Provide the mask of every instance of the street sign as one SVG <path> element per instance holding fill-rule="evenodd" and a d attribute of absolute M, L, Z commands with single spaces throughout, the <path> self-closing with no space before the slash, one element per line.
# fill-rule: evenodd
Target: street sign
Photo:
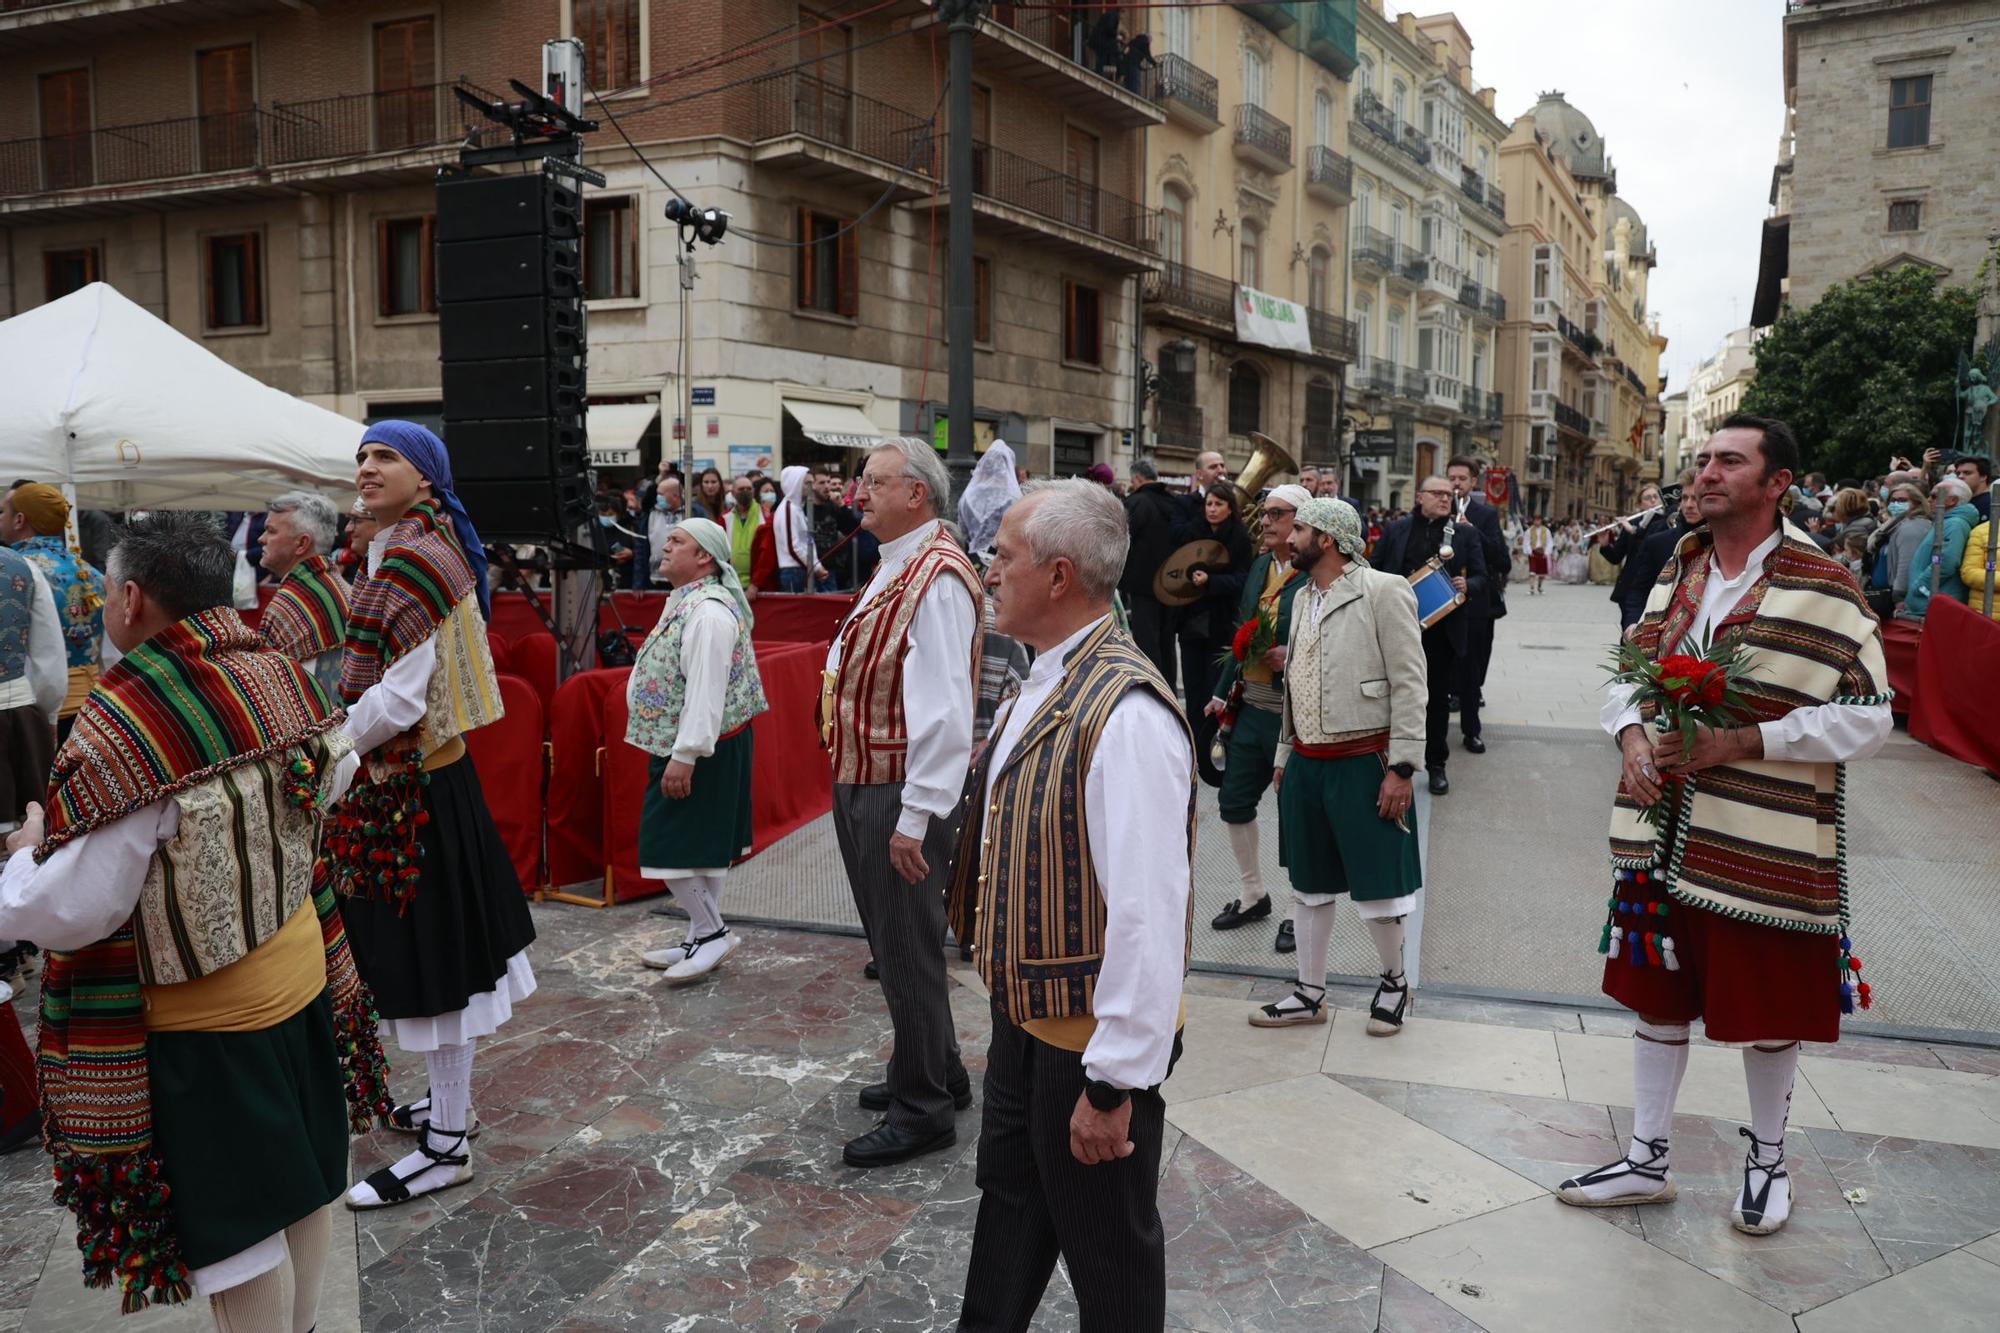
<path fill-rule="evenodd" d="M 1392 430 L 1357 430 L 1354 435 L 1354 442 L 1349 456 L 1356 458 L 1383 457 L 1393 456 L 1396 449 L 1396 432 Z"/>
<path fill-rule="evenodd" d="M 691 387 L 692 406 L 716 406 L 716 386 L 702 386 L 698 385 Z"/>

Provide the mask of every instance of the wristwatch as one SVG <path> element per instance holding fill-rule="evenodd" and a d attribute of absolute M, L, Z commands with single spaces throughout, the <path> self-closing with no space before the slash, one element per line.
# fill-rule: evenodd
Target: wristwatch
<path fill-rule="evenodd" d="M 1087 1080 L 1085 1094 L 1093 1108 L 1101 1112 L 1110 1112 L 1125 1104 L 1130 1094 L 1129 1089 L 1119 1088 L 1099 1080 Z"/>
<path fill-rule="evenodd" d="M 1406 780 L 1412 777 L 1414 770 L 1414 765 L 1407 761 L 1389 765 L 1389 771 Z"/>

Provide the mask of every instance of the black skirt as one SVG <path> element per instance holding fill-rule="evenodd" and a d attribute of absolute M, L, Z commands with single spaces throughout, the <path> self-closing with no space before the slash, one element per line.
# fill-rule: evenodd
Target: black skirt
<path fill-rule="evenodd" d="M 469 756 L 432 772 L 421 799 L 430 819 L 418 836 L 422 847 L 421 876 L 408 908 L 358 896 L 342 899 L 342 913 L 357 969 L 373 991 L 379 1015 L 385 1019 L 433 1017 L 462 1010 L 471 996 L 491 991 L 506 972 L 508 959 L 534 942 L 535 930 L 516 871 L 494 825 Z"/>
<path fill-rule="evenodd" d="M 156 1032 L 148 1034 L 148 1058 L 155 1134 L 186 1261 L 195 1268 L 216 1264 L 289 1227 L 340 1196 L 347 1187 L 348 1147 L 347 1107 L 328 997 L 324 992 L 298 1013 L 267 1029 L 245 1032 Z"/>

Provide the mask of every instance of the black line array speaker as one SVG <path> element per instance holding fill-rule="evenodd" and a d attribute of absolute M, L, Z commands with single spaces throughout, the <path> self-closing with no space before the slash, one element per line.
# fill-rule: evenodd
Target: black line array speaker
<path fill-rule="evenodd" d="M 483 536 L 496 540 L 541 543 L 575 540 L 577 528 L 590 522 L 591 492 L 583 418 L 587 400 L 586 343 L 580 264 L 581 200 L 574 183 L 545 169 L 510 175 L 442 174 L 438 180 L 435 266 L 446 441 L 459 493 Z"/>

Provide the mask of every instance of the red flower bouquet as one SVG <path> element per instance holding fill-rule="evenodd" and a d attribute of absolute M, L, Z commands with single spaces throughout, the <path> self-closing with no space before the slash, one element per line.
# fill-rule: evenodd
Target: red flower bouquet
<path fill-rule="evenodd" d="M 1654 660 L 1629 641 L 1622 641 L 1608 667 L 1613 684 L 1632 687 L 1632 703 L 1645 710 L 1650 703 L 1657 732 L 1679 731 L 1684 745 L 1691 750 L 1699 728 L 1729 728 L 1750 712 L 1738 688 L 1748 669 L 1732 646 L 1709 643 L 1700 654 L 1674 653 Z M 1655 829 L 1665 829 L 1674 788 L 1683 780 L 1668 774 L 1662 779 L 1667 795 L 1640 812 Z"/>
<path fill-rule="evenodd" d="M 1275 645 L 1277 609 L 1274 604 L 1260 608 L 1259 614 L 1241 625 L 1233 636 L 1229 653 L 1237 663 L 1243 663 L 1260 657 Z"/>

